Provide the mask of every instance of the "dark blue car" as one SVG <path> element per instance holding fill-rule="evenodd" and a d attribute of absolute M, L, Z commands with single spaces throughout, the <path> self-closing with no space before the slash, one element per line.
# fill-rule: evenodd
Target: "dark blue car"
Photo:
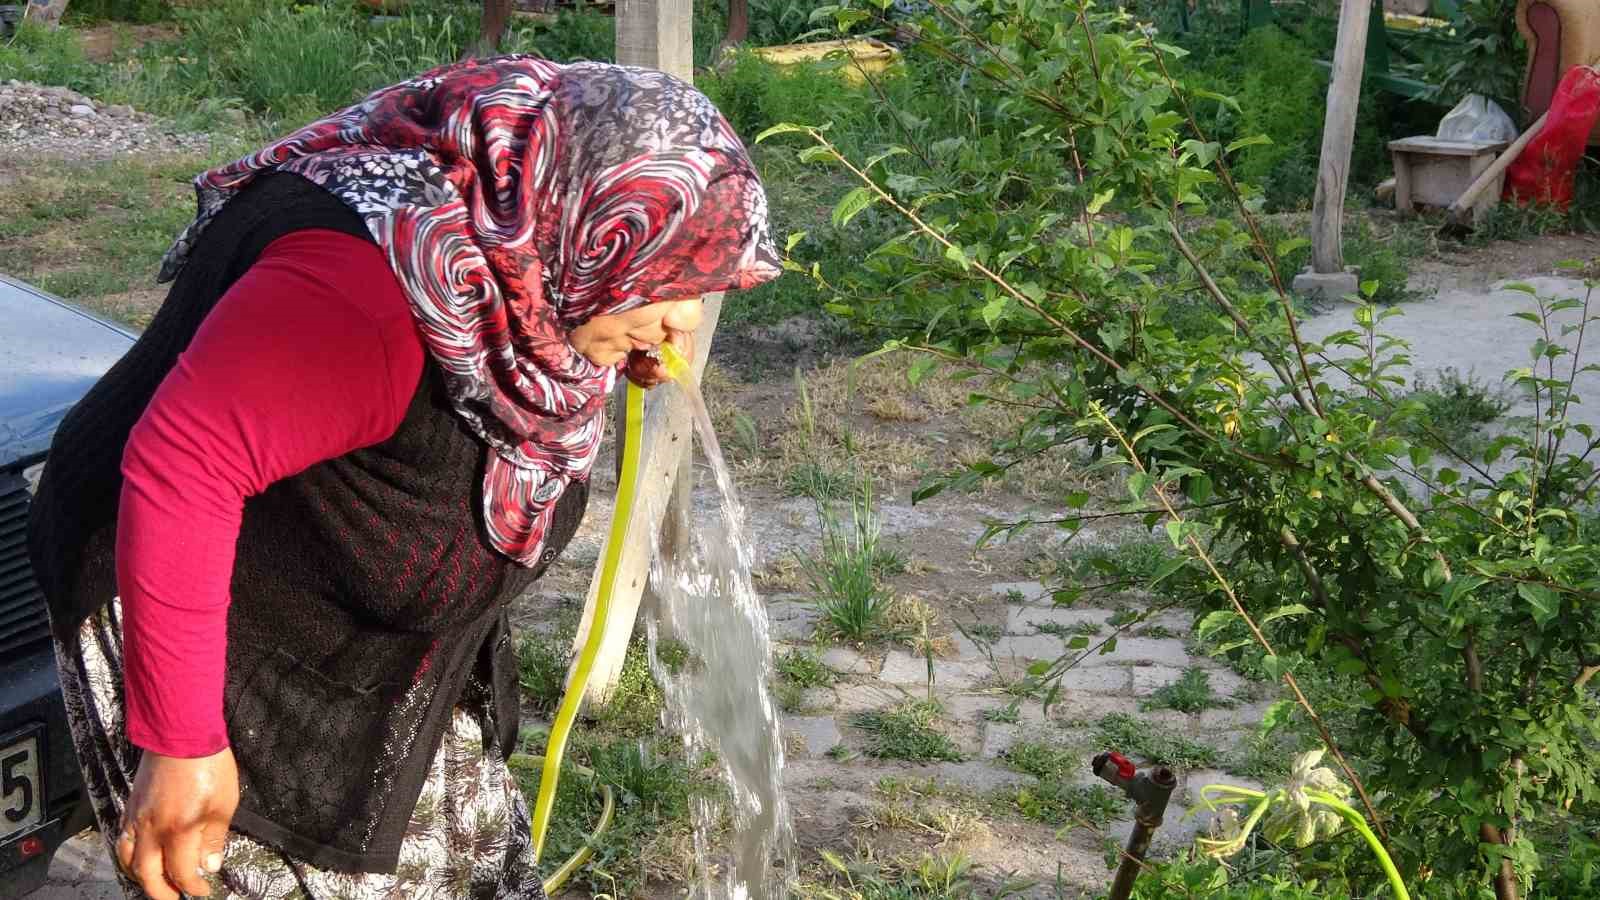
<path fill-rule="evenodd" d="M 93 823 L 83 791 L 59 689 L 44 599 L 33 577 L 26 547 L 27 510 L 55 430 L 64 415 L 136 339 L 132 333 L 0 274 L 0 900 L 11 900 L 43 883 L 51 856 L 63 840 Z"/>

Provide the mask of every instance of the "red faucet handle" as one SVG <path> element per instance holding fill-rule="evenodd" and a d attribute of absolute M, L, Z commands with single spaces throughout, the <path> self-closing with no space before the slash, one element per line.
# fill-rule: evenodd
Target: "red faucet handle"
<path fill-rule="evenodd" d="M 1117 752 L 1111 751 L 1108 755 L 1108 761 L 1116 766 L 1119 777 L 1124 780 L 1130 780 L 1136 776 L 1136 767 L 1129 759 Z"/>

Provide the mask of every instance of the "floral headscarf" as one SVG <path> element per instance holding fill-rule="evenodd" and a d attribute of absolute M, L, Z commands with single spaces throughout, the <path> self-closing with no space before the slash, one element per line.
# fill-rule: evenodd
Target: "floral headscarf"
<path fill-rule="evenodd" d="M 592 63 L 561 65 L 525 56 L 450 65 L 372 94 L 363 102 L 311 124 L 251 156 L 197 177 L 199 213 L 162 262 L 161 281 L 175 278 L 200 233 L 230 198 L 265 171 L 293 172 L 319 184 L 363 216 L 411 302 L 425 344 L 446 377 L 454 409 L 489 446 L 482 500 L 491 545 L 526 566 L 537 562 L 555 503 L 570 483 L 586 479 L 602 442 L 605 398 L 616 383 L 618 369 L 597 367 L 569 345 L 568 331 L 593 316 L 625 311 L 641 304 L 756 286 L 781 272 L 769 234 L 764 190 L 740 140 L 712 103 L 690 86 L 660 72 Z"/>

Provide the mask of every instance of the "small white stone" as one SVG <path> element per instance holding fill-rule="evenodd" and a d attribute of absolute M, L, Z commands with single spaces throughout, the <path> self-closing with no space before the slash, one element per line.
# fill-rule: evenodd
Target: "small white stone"
<path fill-rule="evenodd" d="M 873 673 L 872 662 L 856 651 L 843 647 L 830 647 L 820 655 L 820 661 L 829 668 L 840 673 L 850 675 L 869 675 Z"/>
<path fill-rule="evenodd" d="M 70 115 L 80 118 L 91 117 L 95 114 L 92 106 L 85 104 L 75 104 L 69 107 Z"/>
<path fill-rule="evenodd" d="M 815 717 L 787 717 L 782 721 L 785 734 L 798 739 L 804 748 L 807 755 L 814 757 L 822 756 L 842 741 L 842 734 L 834 718 L 826 716 Z"/>
<path fill-rule="evenodd" d="M 999 723 L 989 723 L 984 730 L 984 738 L 980 753 L 983 758 L 990 759 L 997 758 L 1006 752 L 1020 738 L 1021 730 L 1018 726 Z"/>
<path fill-rule="evenodd" d="M 1162 688 L 1178 682 L 1183 676 L 1183 670 L 1164 666 L 1133 667 L 1132 674 L 1133 693 L 1137 696 L 1147 696 Z"/>

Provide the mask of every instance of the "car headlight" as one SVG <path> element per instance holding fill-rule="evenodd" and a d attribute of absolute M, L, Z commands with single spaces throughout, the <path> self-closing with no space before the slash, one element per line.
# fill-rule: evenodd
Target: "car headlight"
<path fill-rule="evenodd" d="M 30 496 L 37 494 L 45 463 L 42 461 L 23 470 L 22 474 L 25 482 L 25 487 Z"/>

